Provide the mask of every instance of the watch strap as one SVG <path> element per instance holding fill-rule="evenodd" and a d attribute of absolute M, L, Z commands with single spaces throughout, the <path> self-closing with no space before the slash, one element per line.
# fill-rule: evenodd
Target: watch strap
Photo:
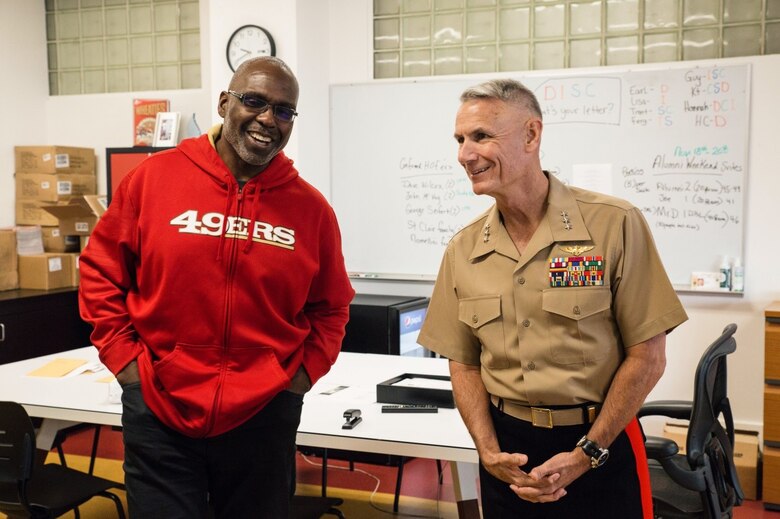
<path fill-rule="evenodd" d="M 608 449 L 602 448 L 595 442 L 587 438 L 587 436 L 583 436 L 577 443 L 577 447 L 580 447 L 590 459 L 592 468 L 597 468 L 603 465 L 606 461 L 609 455 Z"/>

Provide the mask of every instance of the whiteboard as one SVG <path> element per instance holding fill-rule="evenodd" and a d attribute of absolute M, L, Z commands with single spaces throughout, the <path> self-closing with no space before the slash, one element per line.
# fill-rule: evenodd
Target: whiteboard
<path fill-rule="evenodd" d="M 579 74 L 574 69 L 544 76 L 538 73 L 509 75 L 534 90 L 542 106 L 544 125 L 541 148 L 542 167 L 567 183 L 627 199 L 644 212 L 672 283 L 689 284 L 692 271 L 717 271 L 723 256 L 743 258 L 743 202 L 747 170 L 750 64 L 726 65 L 714 64 L 659 69 L 609 70 Z M 452 136 L 460 92 L 484 79 L 457 78 L 331 85 L 331 196 L 343 235 L 344 252 L 348 270 L 354 276 L 408 279 L 432 279 L 436 274 L 445 248 L 452 235 L 494 203 L 492 198 L 472 194 L 470 182 L 457 161 L 457 144 Z"/>

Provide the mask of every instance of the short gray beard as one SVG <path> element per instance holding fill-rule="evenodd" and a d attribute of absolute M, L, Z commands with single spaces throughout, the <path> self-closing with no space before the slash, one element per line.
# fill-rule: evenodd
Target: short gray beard
<path fill-rule="evenodd" d="M 262 166 L 268 163 L 263 161 L 263 158 L 251 152 L 247 149 L 243 140 L 240 134 L 240 129 L 233 126 L 223 127 L 223 136 L 231 145 L 242 160 L 247 163 L 256 166 Z"/>
<path fill-rule="evenodd" d="M 233 144 L 238 154 L 246 163 L 251 164 L 256 166 L 260 166 L 264 165 L 262 159 L 255 154 L 249 151 L 244 145 L 243 141 L 239 141 L 237 145 Z"/>

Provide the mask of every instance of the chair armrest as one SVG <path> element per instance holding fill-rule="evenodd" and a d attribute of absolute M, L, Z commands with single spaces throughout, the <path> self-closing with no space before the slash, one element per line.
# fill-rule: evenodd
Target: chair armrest
<path fill-rule="evenodd" d="M 690 420 L 692 409 L 692 402 L 679 400 L 663 400 L 659 401 L 645 402 L 636 415 L 640 418 L 647 416 L 655 416 L 659 415 L 677 419 Z"/>
<path fill-rule="evenodd" d="M 678 446 L 675 441 L 668 438 L 653 436 L 647 436 L 645 442 L 645 447 L 648 459 L 661 460 L 665 458 L 670 458 L 678 454 L 679 450 Z"/>
<path fill-rule="evenodd" d="M 683 456 L 677 455 L 679 451 L 677 444 L 672 439 L 652 436 L 648 436 L 645 442 L 646 452 L 649 459 L 657 460 L 662 466 L 667 475 L 678 484 L 685 488 L 696 491 L 701 492 L 706 488 L 706 482 L 703 470 L 691 470 L 687 465 L 687 459 Z"/>

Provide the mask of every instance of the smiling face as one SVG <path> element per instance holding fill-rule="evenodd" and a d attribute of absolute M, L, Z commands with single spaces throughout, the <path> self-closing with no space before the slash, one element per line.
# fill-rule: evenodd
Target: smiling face
<path fill-rule="evenodd" d="M 507 198 L 523 189 L 525 183 L 538 166 L 539 162 L 538 152 L 541 135 L 541 121 L 538 117 L 532 116 L 526 108 L 517 104 L 494 99 L 471 99 L 463 102 L 457 114 L 454 135 L 458 145 L 458 161 L 464 168 L 471 182 L 474 194 L 485 194 L 495 198 Z"/>
<path fill-rule="evenodd" d="M 225 92 L 221 92 L 217 111 L 224 119 L 221 138 L 217 143 L 217 150 L 223 159 L 237 177 L 252 177 L 264 169 L 267 165 L 287 144 L 293 127 L 293 122 L 282 122 L 274 118 L 272 107 L 261 113 L 244 106 L 239 99 Z M 230 90 L 243 94 L 252 94 L 260 97 L 272 105 L 296 107 L 298 98 L 298 86 L 297 81 L 290 71 L 273 60 L 260 58 L 247 63 L 238 69 L 230 84 Z"/>

